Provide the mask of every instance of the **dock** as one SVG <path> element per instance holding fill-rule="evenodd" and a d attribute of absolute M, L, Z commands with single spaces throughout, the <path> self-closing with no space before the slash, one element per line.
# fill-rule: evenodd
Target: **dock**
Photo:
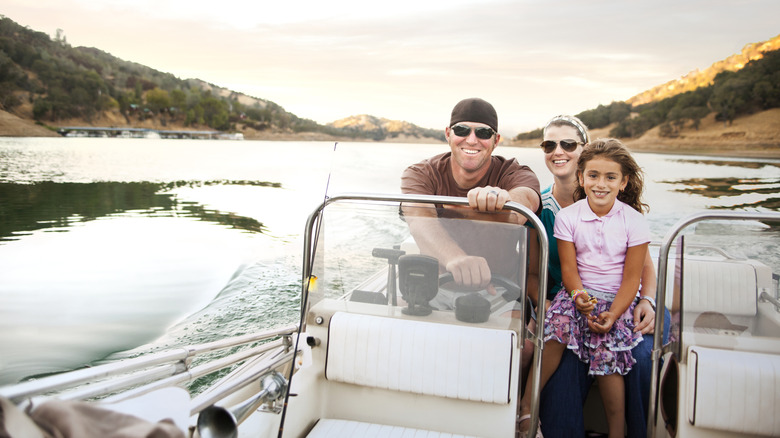
<path fill-rule="evenodd" d="M 158 139 L 210 139 L 243 140 L 244 138 L 242 133 L 227 133 L 220 131 L 201 131 L 179 130 L 164 130 L 144 128 L 112 127 L 62 127 L 57 130 L 59 134 L 66 137 L 92 137 L 135 138 Z"/>

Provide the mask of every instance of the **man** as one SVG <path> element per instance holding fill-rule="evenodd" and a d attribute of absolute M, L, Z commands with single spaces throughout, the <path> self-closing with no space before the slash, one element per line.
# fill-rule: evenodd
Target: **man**
<path fill-rule="evenodd" d="M 450 151 L 430 158 L 406 168 L 401 177 L 401 189 L 403 193 L 468 197 L 470 212 L 465 212 L 452 209 L 439 209 L 439 213 L 405 204 L 404 211 L 412 233 L 422 253 L 436 257 L 443 269 L 452 273 L 456 284 L 474 288 L 486 288 L 491 280 L 491 268 L 501 273 L 513 260 L 494 250 L 496 245 L 481 244 L 487 237 L 476 231 L 467 231 L 444 226 L 438 221 L 424 221 L 421 217 L 459 217 L 494 216 L 497 220 L 523 224 L 525 219 L 516 215 L 498 218 L 500 211 L 509 200 L 519 203 L 537 213 L 540 207 L 540 186 L 537 177 L 529 167 L 493 154 L 500 138 L 496 111 L 490 103 L 478 98 L 468 98 L 457 103 L 452 111 L 449 125 L 445 129 L 445 137 L 450 147 Z M 517 247 L 499 237 L 491 236 L 511 251 Z M 494 257 L 472 249 L 489 246 Z"/>

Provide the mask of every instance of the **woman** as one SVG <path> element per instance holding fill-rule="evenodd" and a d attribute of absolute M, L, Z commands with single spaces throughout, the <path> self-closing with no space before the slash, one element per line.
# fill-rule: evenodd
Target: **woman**
<path fill-rule="evenodd" d="M 553 184 L 542 191 L 543 210 L 541 217 L 548 236 L 552 236 L 556 213 L 574 203 L 574 193 L 577 186 L 577 162 L 584 147 L 590 140 L 586 125 L 576 117 L 560 115 L 550 120 L 544 128 L 541 146 L 545 155 L 545 163 L 553 178 Z M 557 369 L 543 389 L 540 402 L 540 419 L 543 433 L 546 438 L 584 436 L 584 420 L 582 408 L 593 379 L 588 376 L 588 365 L 582 362 L 570 351 L 566 351 Z M 626 418 L 628 437 L 644 437 L 646 433 L 646 419 L 652 367 L 651 355 L 652 345 L 652 336 L 644 336 L 643 340 L 632 351 L 636 363 L 631 371 L 625 377 L 626 405 Z M 652 333 L 654 326 L 656 281 L 653 263 L 648 252 L 646 256 L 641 278 L 641 296 L 634 311 L 634 330 L 643 334 Z M 561 286 L 562 280 L 557 244 L 555 240 L 550 238 L 548 292 L 544 302 L 547 308 Z M 534 287 L 529 289 L 529 295 L 535 306 L 538 302 Z"/>

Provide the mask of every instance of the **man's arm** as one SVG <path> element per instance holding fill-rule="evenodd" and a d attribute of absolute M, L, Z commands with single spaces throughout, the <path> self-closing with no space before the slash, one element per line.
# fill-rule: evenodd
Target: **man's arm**
<path fill-rule="evenodd" d="M 474 287 L 485 287 L 491 279 L 491 273 L 487 261 L 481 257 L 467 255 L 442 226 L 433 207 L 426 204 L 411 204 L 407 203 L 402 205 L 402 210 L 410 231 L 422 253 L 437 258 L 439 262 L 447 271 L 451 272 L 456 283 Z"/>
<path fill-rule="evenodd" d="M 540 208 L 541 202 L 540 193 L 529 187 L 517 187 L 509 191 L 512 200 L 525 206 L 533 212 L 538 213 Z"/>

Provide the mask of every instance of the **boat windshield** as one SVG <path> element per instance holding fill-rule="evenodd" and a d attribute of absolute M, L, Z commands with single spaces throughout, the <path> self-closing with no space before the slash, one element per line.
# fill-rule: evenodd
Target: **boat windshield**
<path fill-rule="evenodd" d="M 492 327 L 521 327 L 523 304 L 529 277 L 533 278 L 530 285 L 536 288 L 539 256 L 535 253 L 529 270 L 529 236 L 537 237 L 530 227 L 523 225 L 525 218 L 517 212 L 477 213 L 467 206 L 433 203 L 349 200 L 327 204 L 314 227 L 316 245 L 312 245 L 311 272 L 308 301 L 309 309 L 325 300 L 333 311 L 338 311 L 463 324 L 482 324 Z M 447 263 L 459 263 L 468 263 L 484 277 L 472 278 L 472 284 L 448 274 Z"/>

